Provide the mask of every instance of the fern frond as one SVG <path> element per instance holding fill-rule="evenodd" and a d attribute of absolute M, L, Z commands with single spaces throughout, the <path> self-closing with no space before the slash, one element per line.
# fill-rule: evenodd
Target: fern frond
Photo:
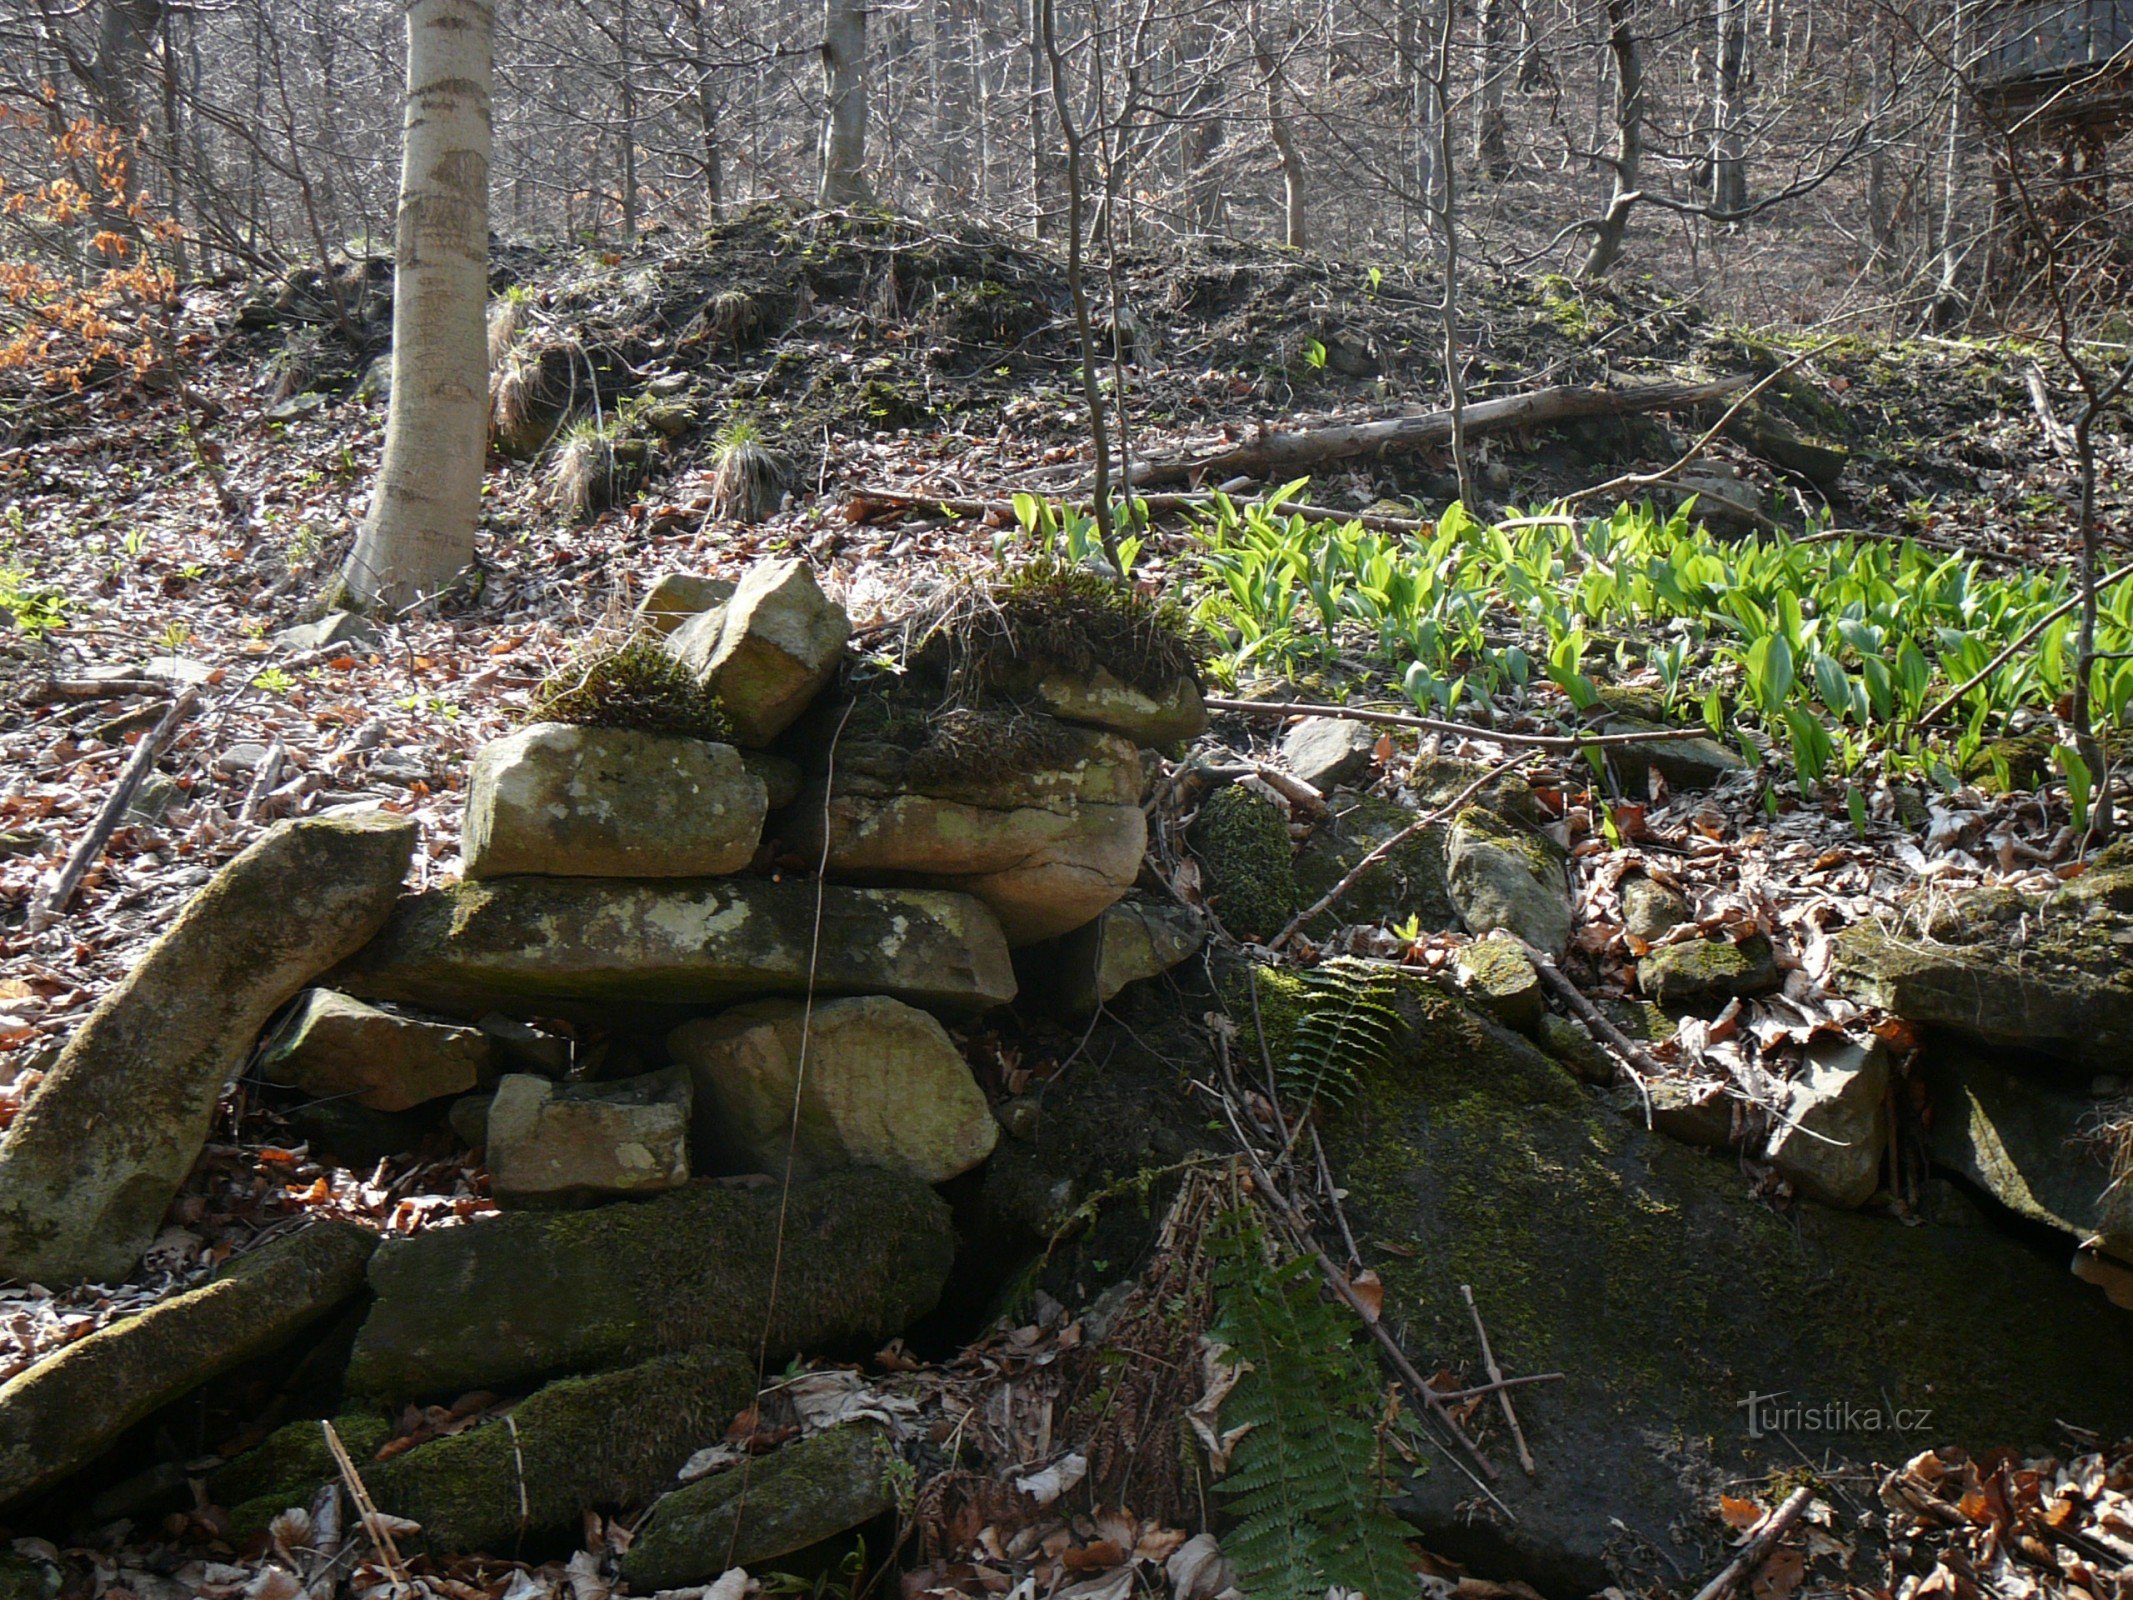
<path fill-rule="evenodd" d="M 1219 1489 L 1236 1524 L 1223 1543 L 1254 1600 L 1322 1600 L 1331 1586 L 1358 1590 L 1372 1600 L 1396 1600 L 1412 1589 L 1401 1525 L 1387 1507 L 1373 1418 L 1380 1393 L 1375 1372 L 1352 1344 L 1353 1324 L 1323 1297 L 1308 1259 L 1277 1266 L 1269 1258 L 1264 1237 L 1243 1211 L 1226 1217 L 1215 1238 L 1217 1319 L 1210 1335 L 1228 1346 L 1246 1371 L 1222 1408 L 1225 1429 L 1248 1425 Z"/>
<path fill-rule="evenodd" d="M 1393 972 L 1380 965 L 1338 957 L 1302 974 L 1303 1009 L 1294 1029 L 1289 1054 L 1276 1073 L 1284 1096 L 1298 1110 L 1314 1102 L 1336 1108 L 1355 1096 L 1362 1076 L 1385 1062 L 1394 1050 L 1401 1023 L 1393 1002 L 1397 979 Z"/>

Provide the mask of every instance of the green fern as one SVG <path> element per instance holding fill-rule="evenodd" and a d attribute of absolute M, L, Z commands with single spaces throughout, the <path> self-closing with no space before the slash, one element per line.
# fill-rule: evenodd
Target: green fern
<path fill-rule="evenodd" d="M 1276 1072 L 1283 1096 L 1296 1109 L 1314 1102 L 1336 1108 L 1355 1096 L 1362 1077 L 1390 1059 L 1402 1022 L 1393 1004 L 1397 981 L 1395 972 L 1381 965 L 1338 957 L 1302 974 L 1301 1010 L 1292 1033 L 1289 1053 Z"/>
<path fill-rule="evenodd" d="M 1243 1213 L 1232 1213 L 1216 1231 L 1216 1321 L 1211 1333 L 1247 1370 L 1223 1406 L 1223 1430 L 1250 1425 L 1234 1449 L 1229 1473 L 1217 1487 L 1236 1523 L 1223 1544 L 1252 1600 L 1322 1600 L 1333 1586 L 1359 1591 L 1370 1600 L 1397 1600 L 1415 1588 L 1406 1557 L 1404 1527 L 1388 1508 L 1373 1417 L 1379 1392 L 1375 1374 L 1351 1343 L 1355 1325 L 1322 1297 L 1310 1260 L 1270 1264 L 1261 1232 Z"/>

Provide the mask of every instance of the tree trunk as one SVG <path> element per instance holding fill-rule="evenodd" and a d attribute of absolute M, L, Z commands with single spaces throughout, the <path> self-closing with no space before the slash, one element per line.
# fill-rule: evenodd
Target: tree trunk
<path fill-rule="evenodd" d="M 1638 198 L 1644 147 L 1644 86 L 1641 42 L 1636 33 L 1637 0 L 1604 0 L 1608 26 L 1608 48 L 1614 69 L 1615 152 L 1610 164 L 1613 171 L 1613 187 L 1609 207 L 1594 229 L 1593 242 L 1580 276 L 1590 279 L 1604 276 L 1620 258 L 1630 217 Z"/>
<path fill-rule="evenodd" d="M 1049 98 L 1049 72 L 1041 33 L 1041 0 L 1029 0 L 1026 60 L 1026 87 L 1033 235 L 1041 240 L 1058 237 L 1061 215 L 1058 199 L 1062 163 L 1048 133 L 1054 114 Z"/>
<path fill-rule="evenodd" d="M 1474 133 L 1473 156 L 1477 165 L 1492 179 L 1502 179 L 1511 173 L 1505 100 L 1505 82 L 1510 73 L 1511 40 L 1510 11 L 1512 0 L 1479 0 L 1476 63 L 1478 104 Z"/>
<path fill-rule="evenodd" d="M 866 8 L 861 0 L 825 0 L 824 33 L 821 49 L 827 106 L 822 142 L 821 177 L 817 203 L 825 209 L 847 207 L 865 200 L 864 168 L 867 103 L 865 76 Z"/>
<path fill-rule="evenodd" d="M 1717 11 L 1717 51 L 1714 89 L 1713 204 L 1719 212 L 1734 213 L 1745 209 L 1748 200 L 1743 134 L 1741 124 L 1744 89 L 1748 0 L 1719 0 Z"/>
<path fill-rule="evenodd" d="M 1309 244 L 1305 204 L 1305 169 L 1301 153 L 1295 142 L 1284 104 L 1285 82 L 1270 39 L 1255 27 L 1253 34 L 1255 61 L 1263 83 L 1269 137 L 1275 148 L 1283 183 L 1284 243 L 1292 248 L 1305 249 Z"/>
<path fill-rule="evenodd" d="M 487 407 L 486 335 L 488 200 L 495 13 L 486 0 L 407 0 L 408 59 L 403 158 L 397 216 L 391 394 L 383 459 L 374 500 L 343 573 L 350 599 L 358 605 L 400 609 L 435 596 L 473 559 L 485 456 Z"/>

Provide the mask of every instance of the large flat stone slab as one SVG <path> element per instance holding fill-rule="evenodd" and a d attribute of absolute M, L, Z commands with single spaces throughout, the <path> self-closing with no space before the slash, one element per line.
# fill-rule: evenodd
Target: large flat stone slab
<path fill-rule="evenodd" d="M 380 935 L 336 975 L 336 985 L 353 994 L 406 1001 L 465 1015 L 555 1001 L 709 1003 L 806 991 L 812 971 L 820 994 L 885 993 L 918 1005 L 978 1010 L 1013 999 L 1016 986 L 1005 937 L 989 909 L 969 896 L 951 892 L 830 886 L 820 890 L 820 962 L 814 962 L 818 886 L 810 881 L 756 879 L 646 881 L 510 877 L 405 896 Z"/>
<path fill-rule="evenodd" d="M 700 1185 L 652 1199 L 579 1213 L 518 1213 L 387 1242 L 371 1264 L 370 1283 L 378 1298 L 356 1341 L 346 1380 L 350 1393 L 394 1401 L 508 1386 L 548 1375 L 610 1368 L 705 1344 L 755 1351 L 763 1339 L 779 1236 L 780 1192 Z M 889 1337 L 932 1308 L 948 1274 L 954 1243 L 947 1205 L 921 1182 L 877 1170 L 850 1170 L 794 1187 L 785 1214 L 775 1309 L 766 1334 L 771 1357 Z"/>
<path fill-rule="evenodd" d="M 53 1485 L 90 1462 L 132 1426 L 209 1380 L 273 1349 L 361 1291 L 376 1235 L 351 1224 L 327 1221 L 234 1259 L 214 1280 L 90 1335 L 0 1386 L 0 1505 Z"/>
<path fill-rule="evenodd" d="M 411 857 L 417 831 L 411 821 L 375 811 L 281 823 L 225 865 L 73 1035 L 51 1073 L 0 1142 L 0 1277 L 53 1284 L 122 1279 L 134 1267 L 204 1145 L 216 1104 L 270 1016 L 309 982 L 362 946 L 388 917 Z"/>

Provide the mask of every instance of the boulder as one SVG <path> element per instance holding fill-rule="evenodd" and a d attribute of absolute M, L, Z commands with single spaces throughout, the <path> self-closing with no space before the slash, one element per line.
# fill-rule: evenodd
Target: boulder
<path fill-rule="evenodd" d="M 1862 1044 L 1846 1039 L 1821 1039 L 1809 1044 L 1798 1076 L 1790 1082 L 1784 1121 L 1771 1135 L 1766 1155 L 1780 1174 L 1805 1196 L 1839 1207 L 1857 1207 L 1871 1199 L 1877 1188 L 1889 1137 L 1888 1096 L 1890 1073 L 1887 1048 L 1877 1037 Z"/>
<path fill-rule="evenodd" d="M 729 1566 L 755 1567 L 809 1548 L 897 1508 L 898 1486 L 910 1476 L 882 1429 L 870 1423 L 849 1423 L 788 1444 L 751 1464 L 750 1470 L 731 1469 L 684 1486 L 660 1500 L 640 1527 L 624 1559 L 623 1577 L 636 1593 L 712 1582 Z"/>
<path fill-rule="evenodd" d="M 1026 716 L 1019 723 L 1032 748 L 1019 754 L 1003 750 L 956 765 L 922 764 L 894 740 L 849 736 L 838 745 L 833 786 L 817 775 L 786 816 L 786 842 L 808 862 L 823 858 L 825 825 L 829 873 L 961 890 L 989 904 L 1014 946 L 1037 942 L 1085 925 L 1122 896 L 1138 874 L 1146 844 L 1140 756 L 1131 742 L 1117 735 Z"/>
<path fill-rule="evenodd" d="M 684 572 L 667 572 L 655 580 L 637 607 L 636 616 L 639 623 L 662 634 L 670 634 L 687 622 L 704 613 L 723 609 L 732 599 L 737 586 L 734 580 Z"/>
<path fill-rule="evenodd" d="M 943 1182 L 981 1163 L 993 1150 L 998 1131 L 985 1096 L 953 1041 L 933 1016 L 891 998 L 874 996 L 817 1002 L 811 1010 L 790 999 L 759 1002 L 677 1028 L 667 1040 L 669 1051 L 694 1081 L 699 1107 L 698 1160 L 712 1170 L 785 1174 L 788 1154 L 795 1174 L 810 1175 L 854 1166 L 881 1167 L 929 1183 Z"/>
<path fill-rule="evenodd" d="M 564 1206 L 600 1199 L 646 1195 L 682 1186 L 690 1177 L 690 1112 L 694 1093 L 686 1070 L 676 1067 L 617 1082 L 559 1085 L 544 1077 L 516 1073 L 502 1079 L 482 1121 L 482 1142 L 497 1201 L 504 1207 Z"/>
<path fill-rule="evenodd" d="M 1734 997 L 1750 997 L 1775 991 L 1782 983 L 1773 947 L 1764 934 L 1752 933 L 1738 941 L 1700 938 L 1655 947 L 1638 961 L 1638 980 L 1646 995 L 1661 1006 L 1690 1008 L 1714 1005 Z"/>
<path fill-rule="evenodd" d="M 1016 967 L 1025 997 L 1067 1016 L 1085 1016 L 1132 984 L 1167 972 L 1202 948 L 1206 935 L 1204 918 L 1191 907 L 1130 894 L 1079 930 L 1017 952 Z"/>
<path fill-rule="evenodd" d="M 1582 1081 L 1604 1085 L 1613 1082 L 1617 1075 L 1616 1063 L 1582 1025 L 1567 1017 L 1546 1011 L 1540 1018 L 1532 1036 L 1541 1047 Z"/>
<path fill-rule="evenodd" d="M 463 843 L 466 878 L 477 879 L 522 873 L 562 876 L 650 878 L 716 876 L 745 868 L 759 846 L 767 805 L 766 788 L 733 747 L 677 734 L 539 722 L 480 748 L 470 774 Z"/>
<path fill-rule="evenodd" d="M 1888 930 L 1871 923 L 1855 924 L 1836 938 L 1830 982 L 1855 1001 L 1986 1044 L 2059 1056 L 2095 1073 L 2133 1070 L 2133 967 L 2124 954 L 2133 937 L 2133 905 L 2118 906 L 2121 895 L 2133 895 L 2133 868 L 2092 873 L 2043 900 L 1994 889 L 1963 895 L 1920 928 L 1915 917 Z"/>
<path fill-rule="evenodd" d="M 1674 928 L 1694 919 L 1694 909 L 1680 893 L 1655 879 L 1640 873 L 1622 880 L 1620 887 L 1623 927 L 1628 934 L 1648 944 L 1657 941 Z"/>
<path fill-rule="evenodd" d="M 1651 773 L 1656 772 L 1669 788 L 1677 790 L 1704 790 L 1748 769 L 1740 755 L 1705 734 L 1692 738 L 1659 738 L 1604 747 L 1604 758 L 1610 774 L 1624 793 L 1634 798 L 1649 798 Z M 1614 716 L 1599 731 L 1612 735 L 1646 732 L 1656 734 L 1676 731 L 1661 724 L 1630 716 Z"/>
<path fill-rule="evenodd" d="M 946 1205 L 920 1182 L 881 1170 L 851 1170 L 795 1186 L 784 1210 L 782 1265 L 778 1265 L 781 1203 L 777 1187 L 744 1190 L 701 1184 L 643 1201 L 582 1212 L 517 1213 L 385 1242 L 370 1266 L 375 1303 L 357 1338 L 346 1379 L 351 1393 L 394 1401 L 500 1387 L 558 1373 L 612 1368 L 705 1343 L 753 1351 L 764 1341 L 772 1275 L 777 1274 L 775 1314 L 766 1327 L 769 1357 L 887 1338 L 932 1308 L 947 1276 L 954 1244 Z"/>
<path fill-rule="evenodd" d="M 753 1362 L 740 1351 L 707 1347 L 660 1356 L 617 1371 L 565 1379 L 542 1387 L 502 1416 L 377 1461 L 383 1430 L 366 1415 L 335 1422 L 379 1510 L 420 1524 L 420 1531 L 401 1538 L 402 1548 L 435 1554 L 498 1553 L 566 1546 L 581 1536 L 586 1511 L 640 1505 L 670 1485 L 691 1453 L 722 1436 L 731 1419 L 750 1402 L 755 1389 Z M 231 1506 L 232 1532 L 239 1540 L 262 1529 L 281 1508 L 307 1505 L 317 1486 L 337 1476 L 317 1421 L 291 1423 L 218 1475 L 213 1487 Z"/>
<path fill-rule="evenodd" d="M 796 720 L 838 669 L 851 626 L 843 608 L 824 596 L 810 568 L 797 559 L 760 564 L 746 573 L 722 608 L 702 613 L 679 626 L 668 639 L 669 647 L 719 698 L 737 743 L 751 748 L 766 745 Z"/>
<path fill-rule="evenodd" d="M 1189 843 L 1200 865 L 1207 902 L 1229 933 L 1240 939 L 1265 940 L 1274 937 L 1302 905 L 1285 807 L 1240 784 L 1216 790 L 1203 802 L 1188 835 Z"/>
<path fill-rule="evenodd" d="M 1417 980 L 1403 987 L 1414 1020 L 1397 1051 L 1324 1126 L 1326 1148 L 1364 1254 L 1385 1282 L 1384 1314 L 1426 1371 L 1448 1363 L 1476 1380 L 1481 1366 L 1461 1283 L 1472 1285 L 1497 1360 L 1507 1372 L 1564 1371 L 1564 1381 L 1521 1392 L 1517 1412 L 1543 1474 L 1530 1482 L 1510 1468 L 1499 1424 L 1479 1411 L 1472 1421 L 1504 1473 L 1493 1485 L 1519 1519 L 1514 1525 L 1472 1514 L 1473 1485 L 1441 1461 L 1408 1486 L 1401 1505 L 1434 1552 L 1556 1595 L 1624 1587 L 1655 1547 L 1683 1572 L 1716 1571 L 1726 1534 L 1710 1515 L 1716 1485 L 1795 1467 L 1809 1428 L 1817 1460 L 1896 1460 L 1934 1445 L 2047 1446 L 2063 1421 L 2120 1438 L 2133 1423 L 2133 1323 L 2020 1241 L 1983 1227 L 1905 1226 L 1894 1218 L 1805 1205 L 1782 1217 L 1755 1200 L 1734 1164 L 1655 1136 L 1602 1104 L 1524 1042 Z M 1981 1335 L 1949 1357 L 1949 1307 Z M 1777 1405 L 1816 1410 L 1806 1425 L 1770 1417 Z"/>
<path fill-rule="evenodd" d="M 336 975 L 337 985 L 358 995 L 419 1003 L 462 1015 L 494 1009 L 547 1012 L 559 1001 L 712 1004 L 765 994 L 806 992 L 813 977 L 820 993 L 888 993 L 918 1004 L 978 1010 L 1013 999 L 1016 989 L 1007 943 L 992 912 L 974 897 L 937 891 L 857 888 L 754 878 L 660 882 L 514 877 L 443 888 L 403 898 L 381 934 Z M 830 959 L 815 963 L 818 899 L 820 946 Z"/>
<path fill-rule="evenodd" d="M 1208 725 L 1199 685 L 1190 675 L 1182 675 L 1155 689 L 1122 681 L 1101 665 L 1084 674 L 1053 670 L 1037 676 L 1032 686 L 1034 700 L 1047 712 L 1063 720 L 1090 725 L 1120 734 L 1141 746 L 1162 746 L 1196 738 Z"/>
<path fill-rule="evenodd" d="M 1513 1030 L 1532 1035 L 1546 1009 L 1546 995 L 1539 974 L 1521 943 L 1509 934 L 1497 933 L 1475 940 L 1459 952 L 1456 965 L 1459 978 L 1471 1001 Z"/>
<path fill-rule="evenodd" d="M 1488 810 L 1472 805 L 1455 817 L 1447 836 L 1447 885 L 1450 899 L 1467 931 L 1477 937 L 1500 930 L 1514 934 L 1551 956 L 1560 957 L 1568 947 L 1573 920 L 1561 850 L 1538 832 L 1512 824 Z"/>
<path fill-rule="evenodd" d="M 798 797 L 804 782 L 804 774 L 798 763 L 767 751 L 742 751 L 742 758 L 747 770 L 758 778 L 765 786 L 768 808 L 773 812 L 783 810 Z"/>
<path fill-rule="evenodd" d="M 214 1279 L 82 1338 L 0 1386 L 0 1504 L 10 1503 L 57 1482 L 92 1461 L 129 1428 L 209 1380 L 277 1347 L 359 1293 L 376 1235 L 351 1224 L 328 1220 L 234 1258 Z"/>
<path fill-rule="evenodd" d="M 400 1112 L 378 1112 L 349 1099 L 325 1098 L 303 1102 L 282 1113 L 290 1131 L 289 1143 L 306 1145 L 313 1160 L 369 1174 L 381 1159 L 418 1152 L 428 1136 L 438 1128 L 440 1104 L 435 1102 Z"/>
<path fill-rule="evenodd" d="M 2093 1137 L 2106 1104 L 2011 1070 L 1981 1052 L 1947 1047 L 1926 1052 L 1923 1069 L 1932 1115 L 1929 1126 L 1930 1152 L 1935 1164 L 1971 1182 L 2022 1217 L 2083 1239 L 2105 1233 L 2110 1253 L 2133 1257 L 2133 1183 L 2113 1185 L 2109 1154 Z"/>
<path fill-rule="evenodd" d="M 560 1078 L 569 1071 L 572 1061 L 572 1041 L 558 1034 L 546 1032 L 499 1012 L 481 1015 L 475 1025 L 491 1041 L 493 1061 L 500 1070 Z"/>
<path fill-rule="evenodd" d="M 119 1280 L 132 1269 L 203 1147 L 217 1101 L 270 1017 L 305 985 L 370 939 L 390 912 L 417 838 L 412 822 L 376 811 L 280 823 L 218 872 L 73 1035 L 48 1077 L 0 1142 L 0 1276 L 50 1284 Z"/>
<path fill-rule="evenodd" d="M 370 1005 L 326 988 L 309 989 L 262 1047 L 258 1070 L 268 1082 L 294 1087 L 315 1098 L 348 1098 L 371 1110 L 395 1113 L 443 1096 L 466 1093 L 488 1075 L 492 1041 L 479 1029 Z"/>
<path fill-rule="evenodd" d="M 1293 775 L 1323 792 L 1354 781 L 1368 772 L 1373 763 L 1377 733 L 1369 724 L 1339 718 L 1308 716 L 1286 730 L 1280 742 L 1281 759 Z"/>

